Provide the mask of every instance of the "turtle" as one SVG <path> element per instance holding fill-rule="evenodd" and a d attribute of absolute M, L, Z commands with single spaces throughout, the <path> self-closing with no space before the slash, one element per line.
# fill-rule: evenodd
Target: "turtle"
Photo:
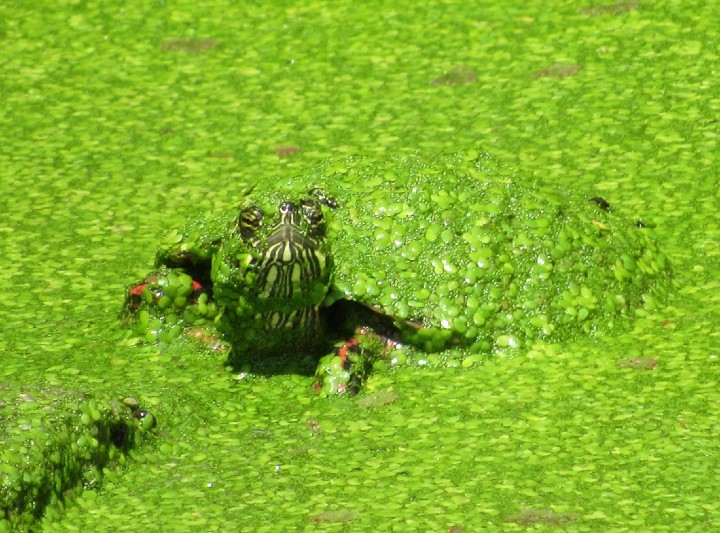
<path fill-rule="evenodd" d="M 672 269 L 649 227 L 619 214 L 605 199 L 515 173 L 478 149 L 436 156 L 417 153 L 382 159 L 356 156 L 328 161 L 301 175 L 265 177 L 246 189 L 234 205 L 194 220 L 164 236 L 155 259 L 155 270 L 128 290 L 124 307 L 137 336 L 151 342 L 169 342 L 187 329 L 217 332 L 200 336 L 229 347 L 228 362 L 231 367 L 278 357 L 310 357 L 318 363 L 313 386 L 324 394 L 357 392 L 373 367 L 381 358 L 392 361 L 438 354 L 450 359 L 521 353 L 537 342 L 564 342 L 575 337 L 606 332 L 636 314 L 657 308 L 670 290 Z"/>

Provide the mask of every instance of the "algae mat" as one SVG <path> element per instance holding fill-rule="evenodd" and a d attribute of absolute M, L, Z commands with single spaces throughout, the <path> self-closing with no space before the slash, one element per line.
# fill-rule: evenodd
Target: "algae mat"
<path fill-rule="evenodd" d="M 2 124 L 0 179 L 0 319 L 0 439 L 57 421 L 46 408 L 61 405 L 84 448 L 103 432 L 93 423 L 111 417 L 126 420 L 122 399 L 133 398 L 159 421 L 148 440 L 101 458 L 49 501 L 36 528 L 51 531 L 279 531 L 283 530 L 462 531 L 564 528 L 571 531 L 710 530 L 719 527 L 717 390 L 720 298 L 718 147 L 720 96 L 716 80 L 719 7 L 701 2 L 531 3 L 519 8 L 510 3 L 384 2 L 285 3 L 95 2 L 4 3 L 0 8 Z M 458 369 L 412 366 L 374 374 L 363 397 L 322 400 L 308 391 L 308 377 L 292 370 L 239 381 L 226 373 L 221 358 L 185 345 L 166 350 L 128 346 L 119 330 L 118 313 L 125 287 L 145 273 L 162 232 L 181 223 L 190 211 L 225 207 L 248 183 L 263 176 L 297 172 L 326 157 L 452 151 L 479 144 L 517 171 L 604 197 L 616 208 L 652 226 L 673 264 L 677 287 L 668 307 L 640 318 L 624 335 L 561 346 L 537 346 L 521 356 Z"/>

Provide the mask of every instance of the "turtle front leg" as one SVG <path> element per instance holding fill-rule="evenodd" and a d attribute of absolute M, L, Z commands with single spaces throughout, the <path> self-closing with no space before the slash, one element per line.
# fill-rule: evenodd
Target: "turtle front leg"
<path fill-rule="evenodd" d="M 395 347 L 397 342 L 378 334 L 369 327 L 359 327 L 352 338 L 337 345 L 335 350 L 320 359 L 315 375 L 314 388 L 324 397 L 337 394 L 348 394 L 355 395 L 360 391 L 371 372 L 374 364 L 379 358 L 386 358 Z"/>
<path fill-rule="evenodd" d="M 208 289 L 200 282 L 196 280 L 181 268 L 161 267 L 147 276 L 144 280 L 131 286 L 126 293 L 124 309 L 124 320 L 129 325 L 137 337 L 151 343 L 172 341 L 185 330 L 192 327 L 211 327 L 217 312 L 217 307 L 210 297 Z M 197 333 L 192 336 L 198 337 Z"/>

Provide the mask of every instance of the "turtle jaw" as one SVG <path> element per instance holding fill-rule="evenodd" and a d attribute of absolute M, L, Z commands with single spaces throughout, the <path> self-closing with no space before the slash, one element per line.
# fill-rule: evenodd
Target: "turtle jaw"
<path fill-rule="evenodd" d="M 288 331 L 306 331 L 309 333 L 317 332 L 319 328 L 319 306 L 305 306 L 288 313 L 280 312 L 273 312 L 256 315 L 255 319 L 265 323 L 265 329 L 268 331 L 275 331 L 281 334 L 283 330 Z"/>
<path fill-rule="evenodd" d="M 321 278 L 326 266 L 326 256 L 319 248 L 317 241 L 302 234 L 297 226 L 289 224 L 283 224 L 267 239 L 267 245 L 261 253 L 256 263 L 258 276 L 256 281 L 260 298 L 274 298 L 290 300 L 303 296 L 314 283 Z"/>

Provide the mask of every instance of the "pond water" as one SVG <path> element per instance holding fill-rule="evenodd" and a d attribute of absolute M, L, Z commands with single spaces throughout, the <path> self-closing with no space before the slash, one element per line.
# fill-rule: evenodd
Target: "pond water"
<path fill-rule="evenodd" d="M 0 442 L 43 423 L 43 397 L 137 398 L 159 423 L 122 461 L 86 477 L 86 489 L 62 487 L 63 500 L 48 504 L 42 531 L 280 531 L 284 530 L 421 531 L 522 530 L 531 525 L 581 531 L 710 530 L 720 526 L 717 420 L 720 330 L 720 190 L 718 149 L 720 93 L 715 83 L 720 7 L 702 2 L 562 4 L 550 11 L 545 3 L 431 2 L 419 7 L 402 2 L 271 3 L 247 5 L 218 0 L 199 6 L 191 2 L 42 2 L 0 5 L 1 117 L 0 178 Z M 651 226 L 674 268 L 676 288 L 667 306 L 646 314 L 611 338 L 593 337 L 567 345 L 538 345 L 513 358 L 491 358 L 470 368 L 404 367 L 374 374 L 361 397 L 321 399 L 309 389 L 309 377 L 293 371 L 241 379 L 225 370 L 222 356 L 183 342 L 164 349 L 130 346 L 119 325 L 125 288 L 148 272 L 160 236 L 195 212 L 226 207 L 253 181 L 301 171 L 321 159 L 353 154 L 441 153 L 480 145 L 517 172 L 608 199 L 614 208 Z M 8 497 L 10 455 L 2 455 L 0 497 Z M 11 528 L 0 514 L 0 531 Z"/>

